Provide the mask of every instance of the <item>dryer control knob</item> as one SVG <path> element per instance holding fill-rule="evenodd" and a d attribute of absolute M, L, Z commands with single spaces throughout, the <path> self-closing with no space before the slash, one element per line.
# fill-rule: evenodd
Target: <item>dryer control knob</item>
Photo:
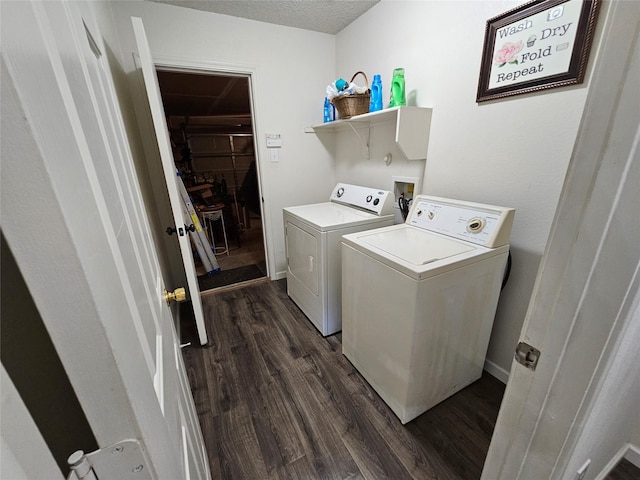
<path fill-rule="evenodd" d="M 480 232 L 483 228 L 485 224 L 485 220 L 479 217 L 474 217 L 467 222 L 467 230 L 472 233 L 476 233 Z"/>
<path fill-rule="evenodd" d="M 340 187 L 337 191 L 336 195 L 339 197 L 341 197 L 344 193 L 344 188 L 342 187 Z"/>
<path fill-rule="evenodd" d="M 373 202 L 374 206 L 377 206 L 379 204 L 380 200 L 379 198 L 375 198 Z"/>
<path fill-rule="evenodd" d="M 366 198 L 366 202 L 368 203 L 371 202 L 372 198 L 371 194 L 370 196 L 369 194 Z"/>

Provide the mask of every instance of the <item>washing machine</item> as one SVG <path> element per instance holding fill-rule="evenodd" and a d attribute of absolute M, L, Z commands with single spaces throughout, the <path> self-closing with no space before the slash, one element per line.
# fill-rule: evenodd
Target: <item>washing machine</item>
<path fill-rule="evenodd" d="M 340 183 L 333 189 L 328 202 L 283 208 L 283 214 L 287 263 L 287 293 L 324 337 L 341 330 L 341 235 L 387 226 L 393 224 L 394 197 L 391 192 L 367 187 Z"/>
<path fill-rule="evenodd" d="M 369 231 L 345 235 L 342 240 L 343 287 L 342 302 L 342 342 L 344 354 L 404 424 L 481 377 L 496 309 L 508 258 L 510 233 L 515 213 L 514 209 L 420 195 L 415 198 L 405 223 Z"/>

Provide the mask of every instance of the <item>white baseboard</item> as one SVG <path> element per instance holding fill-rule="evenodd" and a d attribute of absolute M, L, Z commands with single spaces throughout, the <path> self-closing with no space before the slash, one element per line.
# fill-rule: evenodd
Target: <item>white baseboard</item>
<path fill-rule="evenodd" d="M 282 271 L 280 272 L 276 272 L 274 276 L 273 278 L 272 276 L 272 280 L 276 281 L 279 280 L 286 278 L 286 271 Z"/>
<path fill-rule="evenodd" d="M 489 360 L 485 360 L 484 366 L 484 370 L 499 380 L 506 385 L 508 381 L 509 376 L 509 372 L 504 369 L 493 362 Z"/>
<path fill-rule="evenodd" d="M 594 480 L 605 480 L 609 474 L 623 458 L 627 458 L 630 448 L 630 444 L 625 444 L 611 459 L 603 469 L 594 478 Z"/>
<path fill-rule="evenodd" d="M 624 445 L 613 457 L 600 473 L 593 478 L 596 480 L 605 480 L 609 474 L 623 458 L 627 460 L 635 466 L 640 468 L 640 448 L 630 443 Z"/>
<path fill-rule="evenodd" d="M 640 468 L 640 447 L 632 444 L 628 444 L 628 449 L 624 456 L 624 458 L 630 462 L 637 467 Z"/>

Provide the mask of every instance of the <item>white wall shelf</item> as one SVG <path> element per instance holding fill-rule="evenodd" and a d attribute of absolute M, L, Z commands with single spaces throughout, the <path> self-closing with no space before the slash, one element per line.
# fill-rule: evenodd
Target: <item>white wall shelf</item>
<path fill-rule="evenodd" d="M 395 122 L 395 141 L 398 147 L 409 160 L 420 160 L 426 158 L 432 112 L 432 108 L 403 106 L 385 109 L 380 111 L 364 114 L 331 122 L 315 125 L 311 127 L 315 133 L 336 132 L 346 130 L 352 130 L 368 148 L 368 137 L 372 126 Z M 356 129 L 365 125 L 369 130 L 366 141 L 364 141 Z"/>

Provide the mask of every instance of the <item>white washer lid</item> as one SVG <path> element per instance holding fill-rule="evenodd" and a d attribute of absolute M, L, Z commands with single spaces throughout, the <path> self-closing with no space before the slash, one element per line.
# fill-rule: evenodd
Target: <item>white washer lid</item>
<path fill-rule="evenodd" d="M 359 235 L 360 241 L 364 244 L 378 249 L 401 260 L 417 266 L 423 265 L 474 250 L 475 246 L 425 231 L 413 228 L 398 228 L 382 231 L 374 230 Z"/>
<path fill-rule="evenodd" d="M 379 222 L 389 217 L 388 215 L 384 216 L 380 216 L 332 202 L 304 205 L 284 208 L 284 212 L 289 214 L 311 225 L 321 231 L 325 231 L 337 228 L 345 228 L 354 225 L 372 222 Z"/>

